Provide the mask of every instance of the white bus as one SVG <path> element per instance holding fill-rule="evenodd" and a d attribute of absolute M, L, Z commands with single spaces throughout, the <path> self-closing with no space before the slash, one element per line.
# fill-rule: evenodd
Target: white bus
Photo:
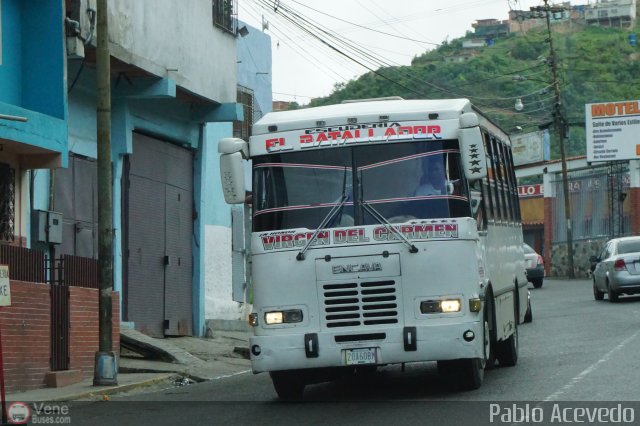
<path fill-rule="evenodd" d="M 269 372 L 280 398 L 301 398 L 305 385 L 330 378 L 330 372 L 371 370 L 382 365 L 437 361 L 439 371 L 465 390 L 481 387 L 485 370 L 497 361 L 503 366 L 516 365 L 518 354 L 518 324 L 523 321 L 527 307 L 527 280 L 525 274 L 519 206 L 509 137 L 464 99 L 440 100 L 405 100 L 399 99 L 377 99 L 267 114 L 255 124 L 249 143 L 235 138 L 222 139 L 219 144 L 223 188 L 227 203 L 245 203 L 243 160 L 252 159 L 252 240 L 253 311 L 249 320 L 254 332 L 249 342 L 253 373 Z"/>

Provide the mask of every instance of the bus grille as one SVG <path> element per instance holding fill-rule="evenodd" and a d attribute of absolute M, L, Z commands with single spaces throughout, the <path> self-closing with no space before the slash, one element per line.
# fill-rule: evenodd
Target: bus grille
<path fill-rule="evenodd" d="M 396 282 L 392 280 L 381 281 L 352 283 L 324 284 L 322 290 L 323 294 L 325 323 L 328 328 L 361 326 L 359 325 L 370 326 L 398 323 L 398 311 Z"/>

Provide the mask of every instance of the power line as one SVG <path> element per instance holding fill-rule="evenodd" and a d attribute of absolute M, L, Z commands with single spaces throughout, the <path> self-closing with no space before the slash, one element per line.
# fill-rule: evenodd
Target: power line
<path fill-rule="evenodd" d="M 401 39 L 412 41 L 420 43 L 425 44 L 440 46 L 441 44 L 428 41 L 413 39 L 408 37 L 400 36 L 394 34 L 381 31 L 370 28 L 332 15 L 321 11 L 310 6 L 301 3 L 295 0 L 291 0 L 292 2 L 309 9 L 315 11 L 315 12 L 339 21 L 361 28 L 370 31 Z"/>

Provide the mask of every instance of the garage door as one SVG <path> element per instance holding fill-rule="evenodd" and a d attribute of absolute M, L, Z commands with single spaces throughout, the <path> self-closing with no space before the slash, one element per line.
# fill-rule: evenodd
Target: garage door
<path fill-rule="evenodd" d="M 68 168 L 57 169 L 54 176 L 55 196 L 55 209 L 63 214 L 63 233 L 62 244 L 57 247 L 57 255 L 64 254 L 92 258 L 97 258 L 98 253 L 97 228 L 98 215 L 97 208 L 97 165 L 95 160 L 71 154 L 69 156 Z"/>
<path fill-rule="evenodd" d="M 157 139 L 134 133 L 133 138 L 133 153 L 126 168 L 123 194 L 125 199 L 124 214 L 125 251 L 126 257 L 123 307 L 126 320 L 134 322 L 137 328 L 147 334 L 157 337 L 169 335 L 192 335 L 192 273 L 193 269 L 192 252 L 193 218 L 193 155 L 191 151 Z"/>

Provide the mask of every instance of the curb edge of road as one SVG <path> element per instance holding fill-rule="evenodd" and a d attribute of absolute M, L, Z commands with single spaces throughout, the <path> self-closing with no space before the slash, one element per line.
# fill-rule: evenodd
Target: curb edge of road
<path fill-rule="evenodd" d="M 183 376 L 178 373 L 166 373 L 161 376 L 148 379 L 133 383 L 103 387 L 103 388 L 98 387 L 94 389 L 73 394 L 50 399 L 49 402 L 69 402 L 91 397 L 102 395 L 112 395 L 136 389 L 152 386 L 161 382 L 176 379 Z"/>

